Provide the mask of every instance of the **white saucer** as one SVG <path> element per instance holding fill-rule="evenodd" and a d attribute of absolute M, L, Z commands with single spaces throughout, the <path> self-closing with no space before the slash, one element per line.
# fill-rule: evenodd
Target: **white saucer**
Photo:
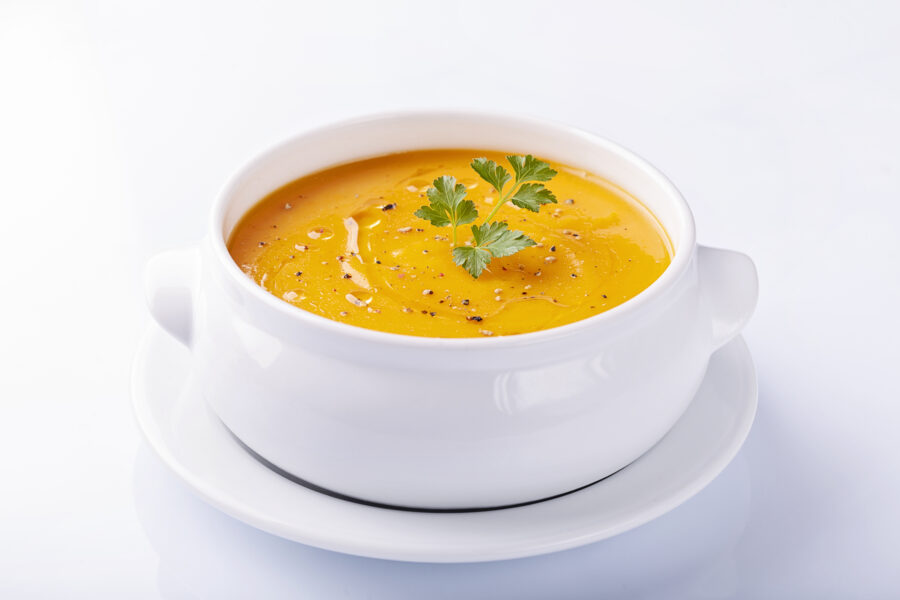
<path fill-rule="evenodd" d="M 145 335 L 136 355 L 132 379 L 132 394 L 138 423 L 151 447 L 172 470 L 208 502 L 228 514 L 264 531 L 309 545 L 346 553 L 395 560 L 430 562 L 468 562 L 498 560 L 549 553 L 602 540 L 645 523 L 677 507 L 705 487 L 732 460 L 749 432 L 757 406 L 756 374 L 750 353 L 740 337 L 713 355 L 705 380 L 687 412 L 660 443 L 625 469 L 592 486 L 555 499 L 518 508 L 466 513 L 421 513 L 378 508 L 338 499 L 307 489 L 269 470 L 245 451 L 207 407 L 190 374 L 188 350 L 154 325 Z"/>

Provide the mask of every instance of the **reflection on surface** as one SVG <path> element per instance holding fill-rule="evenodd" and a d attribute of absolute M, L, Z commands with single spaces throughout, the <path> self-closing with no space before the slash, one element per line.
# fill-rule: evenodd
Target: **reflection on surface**
<path fill-rule="evenodd" d="M 137 454 L 135 470 L 135 499 L 138 516 L 159 557 L 159 589 L 164 598 L 208 597 L 213 598 L 456 598 L 548 598 L 653 597 L 661 593 L 667 598 L 724 598 L 733 596 L 738 580 L 731 555 L 743 532 L 749 510 L 750 491 L 747 464 L 742 454 L 712 484 L 689 502 L 661 518 L 626 534 L 578 549 L 532 558 L 477 564 L 417 564 L 362 558 L 307 547 L 257 530 L 221 513 L 198 498 L 143 445 Z"/>

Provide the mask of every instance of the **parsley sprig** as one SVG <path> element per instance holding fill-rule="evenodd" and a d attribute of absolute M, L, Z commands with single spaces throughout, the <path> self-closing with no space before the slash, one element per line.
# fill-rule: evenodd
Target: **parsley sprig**
<path fill-rule="evenodd" d="M 512 155 L 507 157 L 513 171 L 513 175 L 503 166 L 486 158 L 475 158 L 470 165 L 498 194 L 498 201 L 481 225 L 472 225 L 473 240 L 466 245 L 457 245 L 457 226 L 473 223 L 478 216 L 478 212 L 473 202 L 465 199 L 467 187 L 457 183 L 454 177 L 445 175 L 434 180 L 433 185 L 427 192 L 430 204 L 417 210 L 414 214 L 438 227 L 452 226 L 452 253 L 455 264 L 461 266 L 477 279 L 493 258 L 506 257 L 537 243 L 520 231 L 510 230 L 506 221 L 493 221 L 496 214 L 507 202 L 537 213 L 542 205 L 557 202 L 555 195 L 541 183 L 548 181 L 557 174 L 548 164 L 530 155 L 522 156 Z"/>

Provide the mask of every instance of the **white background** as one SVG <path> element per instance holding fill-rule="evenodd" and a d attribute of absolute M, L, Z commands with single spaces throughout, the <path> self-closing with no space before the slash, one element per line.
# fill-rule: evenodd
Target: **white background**
<path fill-rule="evenodd" d="M 887 598 L 900 596 L 900 441 L 900 45 L 898 4 L 889 2 L 702 3 L 488 2 L 246 3 L 54 3 L 0 1 L 0 571 L 0 596 L 7 598 Z M 757 422 L 738 458 L 712 485 L 677 511 L 621 537 L 557 555 L 482 565 L 415 565 L 355 558 L 304 547 L 254 530 L 209 508 L 168 472 L 143 443 L 132 420 L 128 391 L 130 359 L 148 319 L 140 294 L 141 265 L 155 251 L 199 239 L 208 208 L 223 180 L 255 152 L 301 129 L 350 116 L 403 107 L 474 107 L 519 112 L 561 120 L 612 138 L 651 160 L 674 180 L 694 207 L 700 242 L 745 250 L 756 260 L 761 280 L 760 304 L 745 334 L 759 368 L 760 404 Z"/>

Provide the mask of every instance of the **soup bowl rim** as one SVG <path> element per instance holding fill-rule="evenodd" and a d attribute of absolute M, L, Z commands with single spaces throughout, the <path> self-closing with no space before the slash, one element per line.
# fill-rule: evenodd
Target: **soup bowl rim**
<path fill-rule="evenodd" d="M 686 200 L 672 182 L 659 170 L 637 154 L 604 137 L 561 122 L 536 117 L 478 110 L 404 110 L 378 113 L 339 121 L 300 131 L 265 149 L 243 164 L 225 183 L 218 194 L 209 218 L 207 247 L 227 280 L 277 319 L 283 319 L 315 329 L 317 333 L 373 344 L 409 349 L 468 350 L 501 350 L 557 341 L 585 331 L 620 325 L 635 318 L 650 305 L 660 301 L 688 271 L 696 246 L 694 218 Z M 571 323 L 526 333 L 507 335 L 451 338 L 410 335 L 369 329 L 336 321 L 299 308 L 277 297 L 264 289 L 244 273 L 228 251 L 225 231 L 226 213 L 236 191 L 243 181 L 267 162 L 277 158 L 303 138 L 338 132 L 342 129 L 374 122 L 394 120 L 398 122 L 415 119 L 462 119 L 495 121 L 515 126 L 554 130 L 561 136 L 574 136 L 618 156 L 635 166 L 661 190 L 676 209 L 680 230 L 677 244 L 673 243 L 673 255 L 670 263 L 657 279 L 639 293 L 613 308 Z M 359 157 L 331 165 L 349 164 L 367 158 Z M 659 217 L 651 212 L 667 234 L 671 236 Z M 395 152 L 385 152 L 374 156 L 384 156 Z"/>

